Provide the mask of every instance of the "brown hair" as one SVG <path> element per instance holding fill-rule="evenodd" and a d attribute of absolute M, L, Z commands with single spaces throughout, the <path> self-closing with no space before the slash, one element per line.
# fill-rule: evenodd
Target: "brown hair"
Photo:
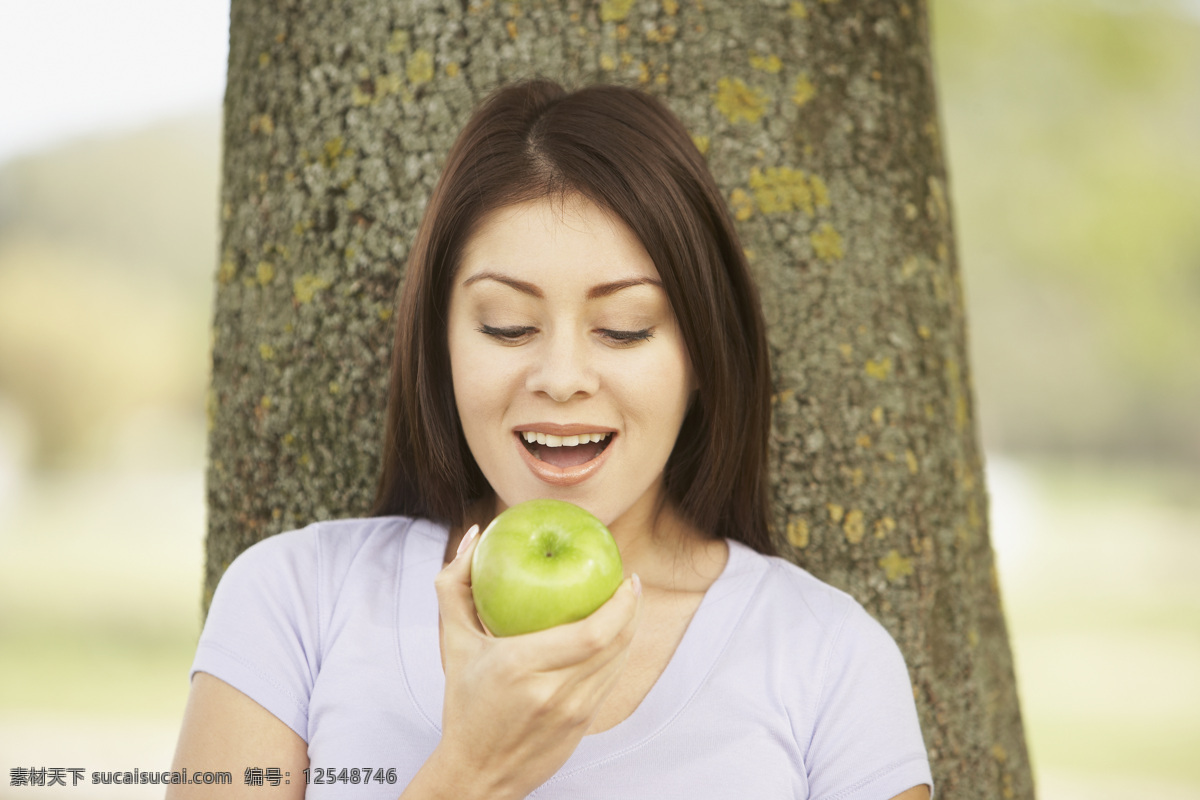
<path fill-rule="evenodd" d="M 728 209 L 703 159 L 681 122 L 658 99 L 631 88 L 599 84 L 571 92 L 548 80 L 531 80 L 499 89 L 482 102 L 453 145 L 414 242 L 398 310 L 381 474 L 372 515 L 403 514 L 462 524 L 469 504 L 491 491 L 467 445 L 456 413 L 445 324 L 451 289 L 465 243 L 486 213 L 514 203 L 579 194 L 620 218 L 638 237 L 656 266 L 679 325 L 699 387 L 664 471 L 665 494 L 687 521 L 711 536 L 736 539 L 763 553 L 774 553 L 769 533 L 767 458 L 770 412 L 769 361 L 759 299 Z"/>

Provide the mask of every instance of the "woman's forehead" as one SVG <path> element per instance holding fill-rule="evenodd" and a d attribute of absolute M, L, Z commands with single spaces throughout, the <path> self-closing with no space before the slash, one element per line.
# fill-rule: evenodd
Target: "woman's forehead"
<path fill-rule="evenodd" d="M 486 277 L 505 276 L 529 283 L 591 282 L 591 285 L 625 282 L 662 286 L 660 277 L 651 257 L 633 231 L 614 214 L 587 200 L 579 199 L 565 203 L 541 199 L 499 208 L 483 218 L 465 246 L 457 284 L 466 286 Z"/>

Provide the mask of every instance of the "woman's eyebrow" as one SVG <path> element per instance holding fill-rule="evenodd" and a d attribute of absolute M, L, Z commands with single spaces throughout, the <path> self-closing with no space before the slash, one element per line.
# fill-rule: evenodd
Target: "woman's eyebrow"
<path fill-rule="evenodd" d="M 490 271 L 484 271 L 475 274 L 463 281 L 462 287 L 467 287 L 481 280 L 492 280 L 501 283 L 521 292 L 537 298 L 544 298 L 544 294 L 536 285 L 498 273 Z"/>
<path fill-rule="evenodd" d="M 544 294 L 541 289 L 534 284 L 519 280 L 503 274 L 491 271 L 484 271 L 475 274 L 465 280 L 462 284 L 464 288 L 482 280 L 491 280 L 501 283 L 525 294 L 538 298 L 544 298 Z M 651 285 L 662 288 L 661 282 L 657 279 L 646 277 L 626 279 L 597 285 L 590 288 L 587 293 L 587 299 L 591 300 L 609 296 L 623 289 L 641 285 Z"/>
<path fill-rule="evenodd" d="M 640 278 L 633 278 L 597 285 L 590 288 L 587 294 L 587 299 L 591 300 L 611 295 L 623 289 L 635 286 L 648 284 L 662 288 L 661 282 L 656 279 L 645 277 Z"/>

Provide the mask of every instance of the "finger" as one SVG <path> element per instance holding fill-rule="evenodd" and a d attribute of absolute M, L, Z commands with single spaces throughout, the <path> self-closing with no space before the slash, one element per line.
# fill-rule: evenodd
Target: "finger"
<path fill-rule="evenodd" d="M 594 676 L 599 675 L 601 682 L 605 681 L 602 675 L 610 675 L 613 680 L 620 674 L 627 659 L 640 622 L 643 606 L 639 596 L 634 615 L 609 643 L 598 653 L 577 665 L 573 669 L 576 680 L 580 682 L 595 681 Z"/>
<path fill-rule="evenodd" d="M 473 525 L 464 536 L 454 559 L 439 572 L 435 579 L 435 585 L 439 608 L 439 616 L 443 623 L 443 627 L 460 627 L 465 626 L 478 632 L 484 632 L 477 619 L 470 584 L 471 558 L 478 540 L 478 525 Z"/>
<path fill-rule="evenodd" d="M 474 523 L 465 533 L 458 546 L 455 561 L 461 556 L 465 556 L 464 563 L 468 565 L 467 571 L 469 575 L 470 554 L 466 552 L 468 548 L 473 547 L 476 536 L 479 532 L 480 525 Z"/>
<path fill-rule="evenodd" d="M 598 699 L 599 704 L 614 689 L 620 678 L 628 661 L 630 647 L 615 648 L 602 662 L 599 658 L 587 662 L 574 672 L 574 679 L 579 691 Z"/>
<path fill-rule="evenodd" d="M 547 671 L 578 665 L 590 659 L 603 663 L 622 650 L 631 639 L 641 603 L 640 579 L 635 575 L 622 583 L 610 599 L 587 618 L 543 631 L 524 635 L 523 645 L 528 648 L 530 668 L 534 670 Z"/>

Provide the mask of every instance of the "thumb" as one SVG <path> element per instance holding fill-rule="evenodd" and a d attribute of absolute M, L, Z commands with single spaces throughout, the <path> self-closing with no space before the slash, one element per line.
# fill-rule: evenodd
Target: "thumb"
<path fill-rule="evenodd" d="M 440 571 L 434 580 L 439 609 L 439 619 L 443 643 L 443 655 L 445 651 L 445 637 L 447 628 L 459 630 L 465 627 L 480 633 L 484 632 L 477 618 L 470 586 L 471 559 L 479 538 L 479 525 L 473 525 L 464 536 L 460 544 L 455 558 Z"/>

